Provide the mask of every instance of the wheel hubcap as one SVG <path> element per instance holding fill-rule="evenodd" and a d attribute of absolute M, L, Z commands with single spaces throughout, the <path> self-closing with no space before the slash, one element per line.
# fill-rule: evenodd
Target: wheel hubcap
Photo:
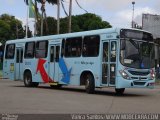
<path fill-rule="evenodd" d="M 87 77 L 86 84 L 86 88 L 88 88 L 89 84 L 89 79 Z"/>
<path fill-rule="evenodd" d="M 28 84 L 30 83 L 30 80 L 27 76 L 25 80 L 27 85 Z"/>

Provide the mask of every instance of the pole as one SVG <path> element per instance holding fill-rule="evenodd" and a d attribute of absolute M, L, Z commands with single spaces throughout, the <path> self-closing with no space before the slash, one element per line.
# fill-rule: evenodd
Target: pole
<path fill-rule="evenodd" d="M 44 12 L 42 7 L 41 9 L 42 9 L 41 22 L 41 36 L 43 36 L 43 16 Z"/>
<path fill-rule="evenodd" d="M 36 0 L 35 1 L 35 17 L 36 15 L 35 19 L 34 32 L 34 36 L 38 35 L 37 34 L 38 22 L 39 22 L 38 19 L 39 15 L 38 17 L 38 11 L 37 4 Z"/>
<path fill-rule="evenodd" d="M 72 19 L 71 21 L 72 11 L 72 0 L 70 0 L 69 9 L 69 20 L 68 27 L 69 25 L 68 30 L 69 34 L 71 31 L 71 23 Z"/>
<path fill-rule="evenodd" d="M 41 36 L 43 36 L 43 24 L 44 20 L 43 22 L 43 17 L 45 10 L 45 4 L 46 0 L 42 0 L 42 5 L 41 9 L 42 11 L 41 24 Z"/>
<path fill-rule="evenodd" d="M 27 5 L 27 11 L 26 24 L 26 38 L 28 38 L 28 25 L 29 13 L 29 5 Z"/>
<path fill-rule="evenodd" d="M 36 20 L 35 18 L 34 29 L 34 37 L 35 37 L 37 33 L 37 29 Z"/>
<path fill-rule="evenodd" d="M 46 27 L 45 25 L 46 29 L 46 34 L 50 33 L 49 32 L 47 20 L 47 17 L 45 9 L 44 8 L 44 13 L 45 23 Z"/>
<path fill-rule="evenodd" d="M 57 34 L 59 34 L 60 30 L 60 0 L 57 0 Z"/>
<path fill-rule="evenodd" d="M 43 36 L 43 12 L 42 10 L 41 21 L 41 36 Z"/>
<path fill-rule="evenodd" d="M 133 1 L 132 3 L 133 7 L 132 20 L 132 28 L 134 28 L 134 8 L 135 2 Z"/>

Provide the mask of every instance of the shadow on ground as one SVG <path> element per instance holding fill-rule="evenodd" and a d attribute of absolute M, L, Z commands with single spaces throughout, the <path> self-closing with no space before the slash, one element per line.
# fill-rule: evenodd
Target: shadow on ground
<path fill-rule="evenodd" d="M 107 96 L 122 97 L 142 97 L 146 96 L 146 97 L 150 95 L 148 94 L 142 94 L 134 93 L 134 90 L 131 94 L 131 92 L 127 92 L 127 89 L 126 92 L 122 95 L 117 95 L 114 90 L 114 88 L 112 89 L 110 88 L 100 89 L 99 88 L 95 90 L 94 95 L 100 95 Z M 11 87 L 23 87 L 25 90 L 25 88 L 28 89 L 42 89 L 53 90 L 57 90 L 57 92 L 64 91 L 70 92 L 81 93 L 87 94 L 84 87 L 78 88 L 80 87 L 74 87 L 70 86 L 72 87 L 68 86 L 64 86 L 60 88 L 52 88 L 49 86 L 45 86 L 33 87 L 29 87 L 27 88 L 22 85 L 15 85 Z"/>

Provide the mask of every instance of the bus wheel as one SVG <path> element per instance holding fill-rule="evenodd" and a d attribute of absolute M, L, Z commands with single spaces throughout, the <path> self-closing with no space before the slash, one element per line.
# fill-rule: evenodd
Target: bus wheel
<path fill-rule="evenodd" d="M 95 87 L 94 79 L 93 75 L 89 74 L 87 74 L 85 78 L 86 78 L 85 81 L 85 88 L 87 93 L 92 94 L 94 93 Z"/>
<path fill-rule="evenodd" d="M 24 75 L 24 83 L 25 87 L 30 87 L 34 86 L 34 83 L 32 81 L 32 77 L 30 72 L 26 72 Z"/>
<path fill-rule="evenodd" d="M 125 89 L 126 88 L 121 88 L 119 89 L 115 88 L 116 94 L 118 95 L 122 95 L 124 93 Z"/>

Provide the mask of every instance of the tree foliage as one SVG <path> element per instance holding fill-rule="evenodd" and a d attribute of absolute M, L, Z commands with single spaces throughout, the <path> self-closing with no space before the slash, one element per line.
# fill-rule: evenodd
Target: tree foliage
<path fill-rule="evenodd" d="M 57 4 L 57 0 L 46 0 L 47 2 L 53 4 Z"/>
<path fill-rule="evenodd" d="M 101 17 L 95 14 L 89 13 L 85 13 L 87 14 L 77 15 L 72 17 L 72 32 L 76 32 L 83 31 L 93 30 L 105 28 L 109 28 L 112 27 L 107 21 L 103 21 Z"/>
<path fill-rule="evenodd" d="M 57 4 L 57 0 L 46 0 L 48 3 L 53 4 Z M 36 0 L 37 2 L 42 3 L 42 0 Z"/>
<path fill-rule="evenodd" d="M 101 17 L 96 15 L 96 14 L 87 13 L 85 14 L 80 15 L 72 16 L 72 32 L 76 32 L 92 30 L 100 29 L 104 28 L 108 28 L 112 27 L 107 21 L 103 21 Z M 49 32 L 46 32 L 45 26 L 44 28 L 44 32 L 43 30 L 44 35 L 50 35 L 57 34 L 56 32 L 56 28 L 57 24 L 56 19 L 52 17 L 47 17 L 47 20 Z M 67 33 L 68 31 L 68 17 L 64 17 L 66 18 L 61 18 L 60 21 L 60 31 L 61 35 L 63 33 Z M 40 28 L 38 28 L 39 34 L 37 35 L 40 35 Z"/>
<path fill-rule="evenodd" d="M 7 40 L 11 39 L 24 38 L 25 36 L 25 31 L 22 26 L 22 22 L 21 21 L 17 19 L 13 16 L 6 14 L 2 14 L 0 17 L 0 41 L 3 45 Z"/>
<path fill-rule="evenodd" d="M 45 24 L 44 22 L 43 33 L 45 35 L 49 35 L 56 34 L 56 19 L 52 17 L 47 17 L 46 21 L 47 19 L 48 28 L 48 32 L 46 29 Z M 40 36 L 41 28 L 41 26 L 37 26 L 38 28 L 37 35 Z M 36 23 L 39 24 L 41 23 Z M 38 22 L 40 22 L 39 20 Z"/>

